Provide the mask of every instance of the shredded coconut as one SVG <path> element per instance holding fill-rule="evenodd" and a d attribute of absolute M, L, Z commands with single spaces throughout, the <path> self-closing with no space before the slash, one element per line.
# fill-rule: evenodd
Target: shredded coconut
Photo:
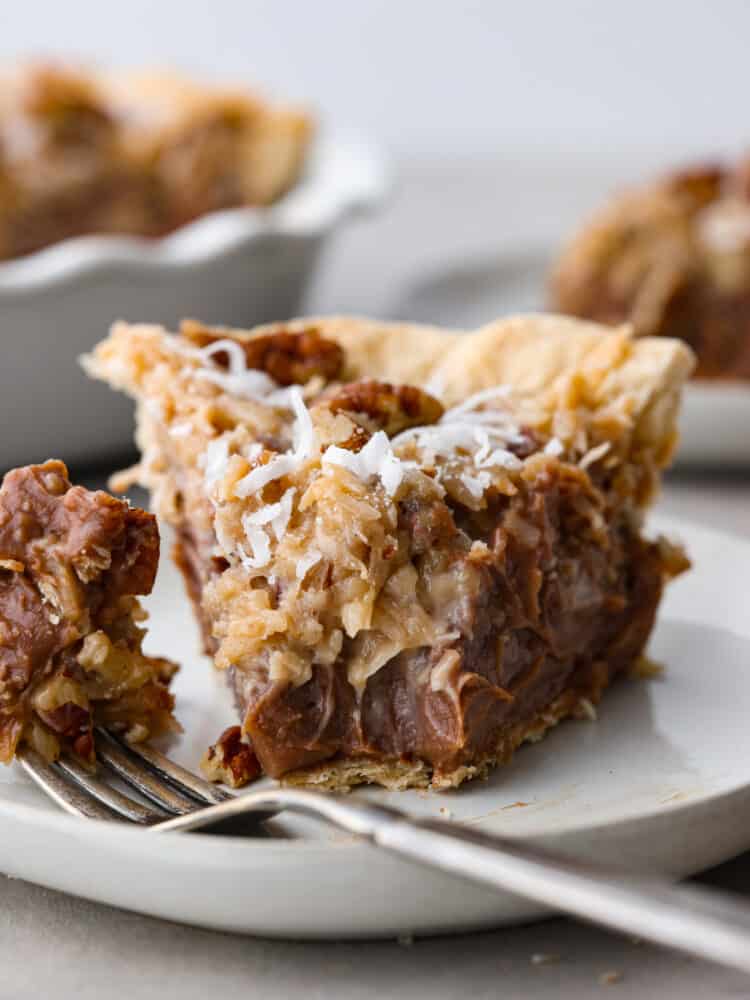
<path fill-rule="evenodd" d="M 252 442 L 244 447 L 242 450 L 242 454 L 246 457 L 248 461 L 252 461 L 258 458 L 263 453 L 263 445 L 259 442 Z"/>
<path fill-rule="evenodd" d="M 229 458 L 229 443 L 226 437 L 222 436 L 212 440 L 207 447 L 202 459 L 206 486 L 209 490 L 225 475 Z"/>
<path fill-rule="evenodd" d="M 324 467 L 333 465 L 345 468 L 360 479 L 366 481 L 373 477 L 379 477 L 388 496 L 393 496 L 401 483 L 404 475 L 403 463 L 394 454 L 387 434 L 382 430 L 374 434 L 360 451 L 356 453 L 334 445 L 328 447 L 321 458 Z"/>
<path fill-rule="evenodd" d="M 294 497 L 297 491 L 293 488 L 289 488 L 284 494 L 279 502 L 263 506 L 258 510 L 244 515 L 242 519 L 243 528 L 247 534 L 249 528 L 270 525 L 278 542 L 281 541 L 286 531 L 292 512 Z"/>
<path fill-rule="evenodd" d="M 169 430 L 169 434 L 173 437 L 180 438 L 189 436 L 193 431 L 193 424 L 189 421 L 183 421 L 172 424 Z"/>
<path fill-rule="evenodd" d="M 210 382 L 232 395 L 262 403 L 266 405 L 289 409 L 293 407 L 294 394 L 299 391 L 297 387 L 279 387 L 276 381 L 263 371 L 247 367 L 245 353 L 240 344 L 230 339 L 222 339 L 200 349 L 189 351 L 190 355 L 204 364 L 212 361 L 214 354 L 226 353 L 229 360 L 229 371 L 216 368 L 202 368 L 194 373 L 196 377 Z"/>
<path fill-rule="evenodd" d="M 212 361 L 214 355 L 224 353 L 228 356 L 230 369 L 226 372 L 222 370 L 203 368 L 196 373 L 196 377 L 211 382 L 231 394 L 244 398 L 262 401 L 279 388 L 277 383 L 264 372 L 247 368 L 245 352 L 240 344 L 230 339 L 221 339 L 199 350 L 197 355 L 204 361 Z"/>
<path fill-rule="evenodd" d="M 592 448 L 583 456 L 578 464 L 583 471 L 602 457 L 607 454 L 611 446 L 610 442 L 604 442 L 599 445 Z"/>
<path fill-rule="evenodd" d="M 464 472 L 460 477 L 461 482 L 471 494 L 474 499 L 481 499 L 490 484 L 490 479 L 487 473 L 481 473 L 476 477 Z"/>
<path fill-rule="evenodd" d="M 556 437 L 552 437 L 546 444 L 544 448 L 544 454 L 549 456 L 556 457 L 560 456 L 565 450 L 564 446 L 561 440 Z"/>
<path fill-rule="evenodd" d="M 245 498 L 260 491 L 269 483 L 293 472 L 298 467 L 291 452 L 274 457 L 271 461 L 252 470 L 235 484 L 234 493 L 238 498 Z"/>
<path fill-rule="evenodd" d="M 267 525 L 273 533 L 277 542 L 281 541 L 286 532 L 293 508 L 293 502 L 296 492 L 295 488 L 289 488 L 278 503 L 263 506 L 259 510 L 244 514 L 241 521 L 244 533 L 252 552 L 251 556 L 239 545 L 238 550 L 241 562 L 246 569 L 255 570 L 265 567 L 271 559 L 270 537 L 266 529 Z"/>
<path fill-rule="evenodd" d="M 511 471 L 522 468 L 522 460 L 509 449 L 508 445 L 522 441 L 522 435 L 511 414 L 502 408 L 477 411 L 476 407 L 494 399 L 507 397 L 510 391 L 507 386 L 496 386 L 475 394 L 459 405 L 445 412 L 437 424 L 410 428 L 397 435 L 392 442 L 396 447 L 411 439 L 419 448 L 448 459 L 459 450 L 469 455 L 476 470 L 503 468 Z M 481 471 L 476 477 L 465 471 L 461 476 L 461 481 L 476 499 L 480 499 L 491 483 L 488 473 Z"/>
<path fill-rule="evenodd" d="M 516 470 L 521 468 L 523 464 L 522 460 L 518 456 L 504 448 L 499 448 L 494 450 L 484 459 L 477 463 L 475 455 L 475 463 L 482 467 L 499 467 L 511 470 Z"/>
<path fill-rule="evenodd" d="M 312 457 L 314 446 L 314 432 L 310 415 L 299 388 L 295 386 L 290 388 L 289 395 L 290 403 L 296 419 L 293 431 L 293 450 L 276 456 L 267 463 L 252 470 L 235 484 L 234 493 L 239 498 L 245 498 L 263 489 L 268 483 L 299 470 L 305 462 Z"/>
<path fill-rule="evenodd" d="M 302 581 L 310 570 L 322 560 L 322 554 L 316 550 L 310 550 L 303 558 L 298 561 L 296 568 L 296 576 L 299 581 Z"/>
<path fill-rule="evenodd" d="M 261 569 L 269 563 L 271 556 L 270 541 L 266 532 L 260 527 L 243 525 L 248 542 L 251 548 L 252 556 L 248 554 L 242 546 L 238 546 L 238 552 L 242 565 L 249 570 Z"/>

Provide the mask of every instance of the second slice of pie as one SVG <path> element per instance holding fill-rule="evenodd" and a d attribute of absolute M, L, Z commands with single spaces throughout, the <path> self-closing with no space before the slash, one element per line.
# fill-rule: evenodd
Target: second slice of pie
<path fill-rule="evenodd" d="M 269 776 L 335 788 L 370 781 L 390 787 L 452 787 L 508 759 L 523 740 L 535 739 L 567 715 L 589 715 L 612 678 L 638 664 L 652 628 L 665 581 L 688 565 L 678 547 L 643 536 L 643 516 L 674 447 L 680 390 L 694 363 L 687 346 L 664 338 L 631 338 L 629 332 L 552 316 L 508 318 L 467 334 L 342 317 L 299 321 L 242 332 L 186 322 L 178 335 L 155 326 L 119 324 L 86 362 L 88 371 L 136 397 L 142 462 L 131 475 L 152 490 L 156 510 L 177 530 L 176 555 L 216 665 L 228 673 L 243 727 L 209 754 L 212 774 L 238 781 L 253 769 L 232 768 L 234 756 L 253 752 Z"/>

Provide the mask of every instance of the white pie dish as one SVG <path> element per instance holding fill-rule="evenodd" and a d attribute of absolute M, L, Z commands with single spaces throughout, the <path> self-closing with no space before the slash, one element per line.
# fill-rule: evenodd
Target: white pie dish
<path fill-rule="evenodd" d="M 750 845 L 750 673 L 750 635 L 742 586 L 750 560 L 750 543 L 674 520 L 655 517 L 655 529 L 680 536 L 689 547 L 696 569 L 671 585 L 650 650 L 666 667 L 659 679 L 621 680 L 603 697 L 598 722 L 568 722 L 556 728 L 541 743 L 523 748 L 507 767 L 451 793 L 359 791 L 420 815 L 455 818 L 485 831 L 519 836 L 586 857 L 679 876 L 722 862 Z M 77 895 L 145 913 L 222 930 L 292 938 L 374 937 L 451 931 L 522 922 L 542 915 L 538 907 L 506 894 L 495 894 L 395 859 L 359 841 L 301 821 L 283 820 L 287 837 L 251 840 L 192 834 L 164 834 L 65 817 L 30 784 L 20 767 L 0 768 L 0 871 Z M 235 717 L 223 681 L 199 655 L 197 632 L 175 568 L 164 558 L 151 608 L 150 646 L 184 663 L 176 683 L 178 713 L 186 729 L 169 753 L 194 770 L 204 748 Z"/>
<path fill-rule="evenodd" d="M 85 377 L 75 360 L 99 341 L 115 318 L 146 319 L 173 327 L 185 315 L 221 324 L 245 326 L 300 313 L 303 293 L 326 240 L 353 210 L 374 206 L 384 195 L 388 181 L 383 158 L 369 143 L 353 138 L 323 138 L 315 146 L 304 176 L 291 192 L 268 209 L 243 208 L 209 214 L 158 240 L 121 236 L 86 236 L 67 240 L 22 258 L 0 263 L 0 327 L 3 344 L 0 371 L 0 419 L 6 431 L 0 438 L 0 469 L 53 456 L 73 464 L 108 459 L 125 452 L 132 443 L 132 408 L 129 402 Z"/>

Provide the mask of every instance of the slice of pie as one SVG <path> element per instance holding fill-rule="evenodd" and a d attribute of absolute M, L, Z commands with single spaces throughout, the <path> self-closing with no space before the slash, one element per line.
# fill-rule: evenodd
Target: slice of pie
<path fill-rule="evenodd" d="M 683 338 L 694 350 L 698 358 L 697 376 L 750 379 L 750 157 L 736 166 L 689 169 L 617 196 L 588 222 L 560 256 L 551 285 L 551 306 L 563 312 L 607 323 L 630 321 L 639 335 L 659 335 Z"/>
<path fill-rule="evenodd" d="M 142 653 L 144 612 L 135 596 L 151 591 L 159 555 L 159 536 L 155 517 L 101 491 L 91 492 L 70 483 L 65 465 L 57 460 L 9 471 L 0 486 L 0 762 L 10 763 L 21 740 L 30 744 L 50 761 L 66 748 L 88 762 L 94 761 L 93 726 L 100 725 L 123 732 L 133 742 L 179 728 L 172 715 L 173 699 L 167 687 L 176 665 Z"/>
<path fill-rule="evenodd" d="M 304 112 L 271 103 L 242 90 L 231 90 L 201 84 L 173 75 L 110 75 L 89 73 L 53 65 L 23 67 L 4 76 L 0 90 L 0 258 L 20 256 L 65 238 L 90 233 L 130 233 L 158 236 L 208 212 L 245 205 L 267 205 L 282 196 L 297 180 L 309 149 L 313 122 Z"/>
<path fill-rule="evenodd" d="M 686 345 L 554 316 L 528 316 L 500 321 L 464 335 L 431 328 L 347 318 L 303 320 L 241 332 L 185 322 L 177 335 L 155 326 L 118 324 L 85 363 L 88 371 L 136 397 L 142 463 L 128 475 L 151 488 L 157 512 L 176 528 L 176 556 L 215 664 L 226 672 L 240 712 L 242 733 L 228 733 L 207 755 L 210 773 L 233 779 L 232 756 L 251 747 L 266 775 L 333 788 L 371 781 L 388 787 L 455 786 L 508 759 L 523 740 L 536 739 L 565 716 L 590 715 L 612 677 L 637 665 L 651 631 L 664 583 L 688 564 L 678 547 L 642 535 L 643 515 L 675 444 L 680 390 L 694 363 Z"/>

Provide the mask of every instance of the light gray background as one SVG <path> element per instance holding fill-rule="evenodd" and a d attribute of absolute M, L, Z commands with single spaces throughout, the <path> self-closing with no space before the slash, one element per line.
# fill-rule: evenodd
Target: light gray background
<path fill-rule="evenodd" d="M 399 153 L 450 155 L 513 150 L 518 143 L 548 156 L 551 151 L 590 155 L 625 147 L 668 147 L 676 153 L 734 149 L 743 143 L 750 67 L 747 55 L 750 32 L 750 5 L 744 0 L 565 0 L 495 0 L 130 0 L 126 3 L 86 0 L 6 0 L 0 7 L 0 57 L 61 52 L 107 63 L 160 65 L 167 62 L 212 76 L 253 80 L 280 94 L 311 102 L 339 127 L 360 127 L 381 137 Z"/>
<path fill-rule="evenodd" d="M 307 303 L 312 310 L 353 310 L 393 315 L 424 299 L 424 285 L 456 265 L 487 268 L 497 256 L 555 243 L 612 184 L 686 155 L 739 150 L 750 141 L 746 107 L 750 81 L 750 2 L 659 2 L 444 2 L 421 0 L 204 0 L 200 3 L 135 0 L 125 4 L 28 0 L 0 6 L 0 60 L 23 54 L 61 52 L 122 64 L 172 63 L 213 76 L 259 81 L 271 91 L 322 107 L 331 126 L 358 129 L 380 138 L 392 152 L 398 178 L 388 207 L 379 217 L 353 225 L 328 250 Z M 601 997 L 600 975 L 612 969 L 624 973 L 614 997 L 750 997 L 750 979 L 562 920 L 487 934 L 414 943 L 310 945 L 243 939 L 183 928 L 72 899 L 0 877 L 0 999 L 29 997 L 203 999 L 214 996 L 341 998 Z M 743 473 L 672 477 L 664 494 L 664 509 L 750 536 L 750 477 Z M 707 878 L 750 895 L 750 858 L 745 855 Z M 530 957 L 536 952 L 559 954 L 559 963 L 535 967 Z"/>

